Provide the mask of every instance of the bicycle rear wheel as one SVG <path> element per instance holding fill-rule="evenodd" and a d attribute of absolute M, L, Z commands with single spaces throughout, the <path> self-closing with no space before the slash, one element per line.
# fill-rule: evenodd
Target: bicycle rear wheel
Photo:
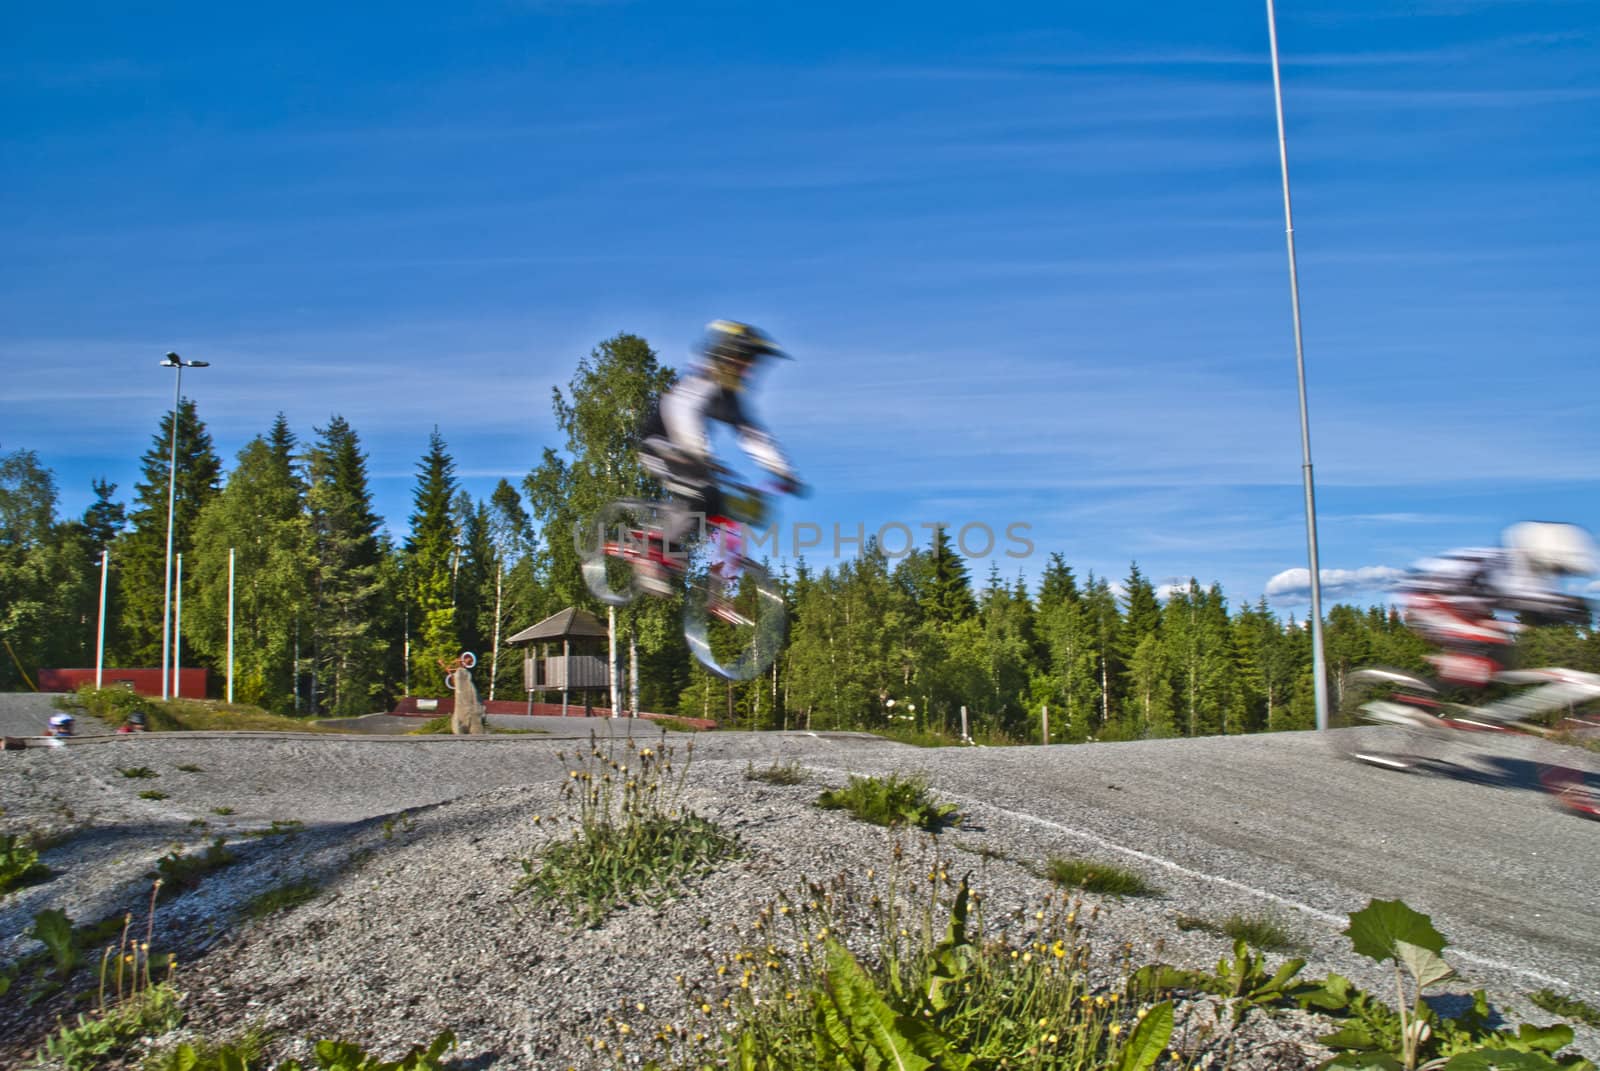
<path fill-rule="evenodd" d="M 1394 770 L 1406 770 L 1440 760 L 1452 730 L 1425 707 L 1435 689 L 1415 673 L 1379 667 L 1351 671 L 1342 678 L 1337 707 L 1330 713 L 1328 739 L 1343 756 L 1366 764 Z"/>
<path fill-rule="evenodd" d="M 748 561 L 742 562 L 742 579 L 736 594 L 725 597 L 719 593 L 717 582 L 703 575 L 691 584 L 685 602 L 683 618 L 685 639 L 696 659 L 714 674 L 728 681 L 747 681 L 765 672 L 771 666 L 781 647 L 786 621 L 786 608 L 777 586 L 762 567 Z"/>

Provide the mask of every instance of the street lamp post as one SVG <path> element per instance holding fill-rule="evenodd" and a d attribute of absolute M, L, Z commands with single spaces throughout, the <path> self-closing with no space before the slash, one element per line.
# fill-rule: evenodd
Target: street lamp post
<path fill-rule="evenodd" d="M 172 413 L 171 443 L 169 469 L 169 498 L 167 516 L 166 546 L 164 564 L 164 596 L 162 650 L 162 700 L 169 699 L 171 694 L 170 665 L 172 632 L 171 627 L 172 596 L 173 532 L 175 497 L 176 450 L 181 399 L 181 374 L 184 367 L 200 368 L 210 366 L 207 361 L 185 361 L 177 353 L 168 351 L 160 366 L 176 369 L 174 401 Z"/>

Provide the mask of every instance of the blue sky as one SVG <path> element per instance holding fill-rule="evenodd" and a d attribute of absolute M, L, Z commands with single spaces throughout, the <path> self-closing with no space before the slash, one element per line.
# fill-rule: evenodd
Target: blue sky
<path fill-rule="evenodd" d="M 283 410 L 302 439 L 339 412 L 369 447 L 378 510 L 402 534 L 417 460 L 437 424 L 474 495 L 523 476 L 554 437 L 549 392 L 602 337 L 631 330 L 680 364 L 706 319 L 730 316 L 764 325 L 798 358 L 764 376 L 759 408 L 817 492 L 786 515 L 822 526 L 826 560 L 833 526 L 1028 524 L 1035 557 L 975 559 L 973 573 L 1035 574 L 1051 550 L 1082 571 L 1122 578 L 1132 558 L 1156 581 L 1219 580 L 1236 606 L 1305 561 L 1295 381 L 1271 83 L 1263 5 L 686 4 L 511 0 L 453 5 L 54 5 L 13 13 L 0 44 L 0 201 L 9 252 L 0 264 L 0 449 L 34 448 L 57 475 L 65 512 L 82 511 L 95 475 L 128 493 L 173 388 L 159 357 L 170 348 L 213 365 L 184 379 L 226 460 Z M 1504 523 L 1532 516 L 1600 527 L 1596 279 L 1600 279 L 1600 8 L 1581 0 L 1318 0 L 1279 7 L 1323 557 L 1332 598 L 1380 599 L 1381 577 L 1443 547 L 1492 541 Z M 1299 608 L 1280 579 L 1275 605 Z"/>

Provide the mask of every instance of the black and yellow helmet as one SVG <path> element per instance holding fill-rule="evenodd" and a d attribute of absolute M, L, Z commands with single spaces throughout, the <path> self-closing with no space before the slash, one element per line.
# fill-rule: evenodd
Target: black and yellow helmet
<path fill-rule="evenodd" d="M 765 357 L 788 358 L 787 354 L 783 352 L 765 332 L 751 325 L 728 320 L 716 320 L 707 325 L 706 335 L 700 351 L 713 366 L 751 366 Z"/>

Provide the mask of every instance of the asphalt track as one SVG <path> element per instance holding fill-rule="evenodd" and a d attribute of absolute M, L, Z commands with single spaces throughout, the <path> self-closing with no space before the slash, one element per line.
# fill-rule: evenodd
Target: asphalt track
<path fill-rule="evenodd" d="M 1040 748 L 914 749 L 855 734 L 715 732 L 696 736 L 698 760 L 731 767 L 795 760 L 830 778 L 889 771 L 926 771 L 940 796 L 967 803 L 1052 852 L 1114 857 L 1172 887 L 1175 904 L 1286 916 L 1335 943 L 1349 913 L 1375 898 L 1399 898 L 1430 915 L 1451 941 L 1449 956 L 1476 979 L 1513 993 L 1550 986 L 1600 1004 L 1600 824 L 1560 811 L 1538 785 L 1538 768 L 1553 763 L 1600 777 L 1600 755 L 1518 737 L 1446 755 L 1424 772 L 1397 773 L 1350 762 L 1324 733 L 1296 733 Z M 332 821 L 385 814 L 490 788 L 564 776 L 552 753 L 561 741 L 633 728 L 625 721 L 546 718 L 527 722 L 543 733 L 479 738 L 313 737 L 294 734 L 160 734 L 73 742 L 72 752 L 97 764 L 204 751 L 207 769 L 223 769 L 228 754 L 248 758 L 248 773 L 217 789 L 263 818 Z M 49 776 L 39 752 L 22 752 L 31 759 L 0 775 Z M 21 730 L 15 713 L 0 718 L 7 734 Z"/>

